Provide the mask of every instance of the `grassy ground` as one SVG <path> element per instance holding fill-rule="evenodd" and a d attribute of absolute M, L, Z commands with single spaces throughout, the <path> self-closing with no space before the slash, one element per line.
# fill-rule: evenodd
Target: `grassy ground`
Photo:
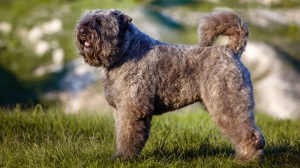
<path fill-rule="evenodd" d="M 261 165 L 254 164 L 240 165 L 234 160 L 234 152 L 231 145 L 218 130 L 210 119 L 207 113 L 198 111 L 181 113 L 171 113 L 163 115 L 159 117 L 154 117 L 152 124 L 152 129 L 150 138 L 140 157 L 136 160 L 131 162 L 111 162 L 109 159 L 114 151 L 114 134 L 113 119 L 111 114 L 80 113 L 78 114 L 64 114 L 60 109 L 54 109 L 44 110 L 38 107 L 27 112 L 16 109 L 11 111 L 5 110 L 0 110 L 0 167 L 300 167 L 300 147 L 300 122 L 288 120 L 278 121 L 262 115 L 257 115 L 257 122 L 265 136 L 267 141 L 265 162 Z"/>

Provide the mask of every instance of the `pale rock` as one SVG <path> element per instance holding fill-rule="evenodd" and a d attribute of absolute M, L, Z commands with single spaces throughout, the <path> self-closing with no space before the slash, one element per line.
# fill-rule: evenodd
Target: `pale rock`
<path fill-rule="evenodd" d="M 12 29 L 12 25 L 10 23 L 6 22 L 0 22 L 0 32 L 9 33 L 10 33 L 11 29 Z"/>
<path fill-rule="evenodd" d="M 251 73 L 254 86 L 255 99 L 256 105 L 256 110 L 267 114 L 279 119 L 294 119 L 300 117 L 300 76 L 298 72 L 290 66 L 288 62 L 285 62 L 282 58 L 283 56 L 279 55 L 272 47 L 264 43 L 260 42 L 249 42 L 247 46 L 246 50 L 242 56 L 242 60 L 249 69 Z"/>

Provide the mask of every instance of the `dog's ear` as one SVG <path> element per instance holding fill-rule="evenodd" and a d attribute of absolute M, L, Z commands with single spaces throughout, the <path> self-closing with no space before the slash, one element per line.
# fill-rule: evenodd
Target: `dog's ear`
<path fill-rule="evenodd" d="M 127 15 L 122 13 L 120 17 L 122 19 L 120 20 L 124 20 L 122 21 L 128 24 L 130 24 L 132 20 L 132 18 L 131 17 Z"/>
<path fill-rule="evenodd" d="M 117 15 L 117 17 L 119 21 L 122 25 L 127 26 L 131 23 L 132 19 L 131 17 L 125 14 L 118 10 L 114 10 L 113 13 L 116 17 Z"/>

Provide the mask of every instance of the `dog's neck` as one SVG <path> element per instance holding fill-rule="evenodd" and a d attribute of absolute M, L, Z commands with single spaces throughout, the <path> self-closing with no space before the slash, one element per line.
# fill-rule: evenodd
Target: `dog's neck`
<path fill-rule="evenodd" d="M 154 39 L 146 34 L 142 32 L 138 29 L 131 23 L 128 28 L 126 39 L 129 40 L 129 44 L 127 47 L 127 51 L 125 52 L 125 56 L 129 55 L 136 55 L 137 51 L 144 53 L 148 51 L 156 45 L 161 44 L 163 43 L 159 41 Z M 131 57 L 133 56 L 129 56 Z"/>
<path fill-rule="evenodd" d="M 128 61 L 141 59 L 145 54 L 155 46 L 159 44 L 163 44 L 163 43 L 159 41 L 154 39 L 146 34 L 142 32 L 131 23 L 128 27 L 125 37 L 123 41 L 123 48 L 124 52 L 120 53 L 119 52 L 117 58 L 121 58 L 112 63 L 108 66 L 105 68 L 108 69 L 115 68 L 119 66 L 121 66 L 120 62 L 124 63 Z M 122 60 L 124 61 L 119 61 Z"/>

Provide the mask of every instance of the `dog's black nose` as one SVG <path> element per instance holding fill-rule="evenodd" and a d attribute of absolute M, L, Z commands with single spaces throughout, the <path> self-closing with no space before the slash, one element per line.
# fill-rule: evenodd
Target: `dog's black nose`
<path fill-rule="evenodd" d="M 87 30 L 83 28 L 81 30 L 80 28 L 80 33 L 83 35 L 87 35 Z"/>

